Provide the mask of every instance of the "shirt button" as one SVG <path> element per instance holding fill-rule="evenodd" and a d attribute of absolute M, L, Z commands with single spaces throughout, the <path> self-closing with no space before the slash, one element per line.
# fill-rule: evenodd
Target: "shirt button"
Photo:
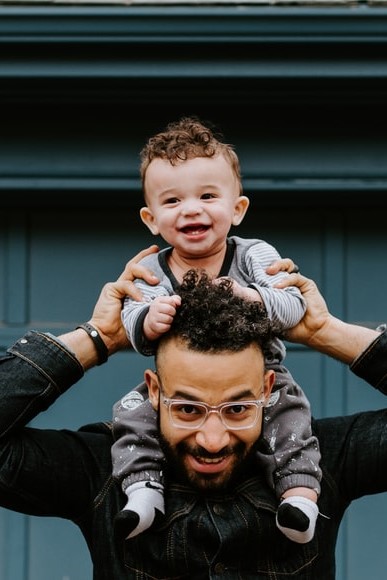
<path fill-rule="evenodd" d="M 20 340 L 21 345 L 22 344 L 26 344 L 28 342 L 27 339 L 24 338 Z"/>
<path fill-rule="evenodd" d="M 224 564 L 219 562 L 215 565 L 214 570 L 215 574 L 223 574 L 225 571 L 225 566 Z"/>
<path fill-rule="evenodd" d="M 223 506 L 219 504 L 215 504 L 213 507 L 213 511 L 216 515 L 221 516 L 223 515 L 224 511 L 224 510 Z"/>

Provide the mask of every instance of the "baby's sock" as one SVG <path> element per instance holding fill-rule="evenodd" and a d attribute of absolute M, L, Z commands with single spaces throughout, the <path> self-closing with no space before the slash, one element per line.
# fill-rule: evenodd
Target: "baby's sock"
<path fill-rule="evenodd" d="M 314 535 L 316 522 L 319 511 L 316 503 L 311 500 L 301 496 L 290 496 L 282 501 L 279 506 L 276 517 L 276 522 L 277 526 L 286 537 L 291 540 L 298 543 L 305 543 L 310 542 Z"/>
<path fill-rule="evenodd" d="M 148 482 L 137 482 L 129 486 L 125 491 L 128 497 L 128 501 L 122 511 L 117 514 L 114 521 L 114 532 L 117 540 L 120 540 L 132 538 L 146 530 L 153 524 L 157 517 L 164 513 L 164 509 L 163 485 L 159 483 L 147 481 Z"/>

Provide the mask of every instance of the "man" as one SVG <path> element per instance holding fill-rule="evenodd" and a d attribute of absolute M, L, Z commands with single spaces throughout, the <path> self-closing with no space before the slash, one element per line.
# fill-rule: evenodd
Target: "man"
<path fill-rule="evenodd" d="M 363 495 L 387 490 L 386 462 L 387 458 L 386 410 L 363 413 L 354 416 L 315 421 L 314 428 L 321 444 L 323 476 L 319 516 L 314 539 L 309 544 L 295 544 L 284 537 L 275 526 L 276 500 L 260 474 L 251 453 L 259 441 L 264 406 L 260 403 L 269 395 L 272 379 L 262 366 L 262 349 L 268 329 L 263 317 L 263 338 L 235 345 L 231 351 L 227 343 L 228 329 L 238 323 L 232 313 L 226 287 L 224 299 L 230 326 L 220 323 L 220 313 L 210 319 L 224 345 L 217 343 L 215 351 L 210 336 L 204 336 L 210 349 L 195 346 L 196 305 L 191 305 L 191 326 L 177 326 L 159 347 L 156 371 L 148 370 L 145 376 L 152 402 L 159 415 L 161 436 L 168 457 L 167 470 L 166 514 L 160 525 L 117 547 L 112 536 L 112 518 L 122 507 L 124 496 L 111 477 L 110 449 L 113 441 L 111 424 L 88 425 L 77 431 L 48 431 L 26 428 L 26 423 L 52 403 L 90 368 L 110 355 L 128 345 L 120 321 L 121 299 L 135 290 L 129 281 L 138 276 L 152 278 L 132 261 L 117 282 L 105 286 L 89 323 L 97 330 L 97 339 L 87 326 L 57 338 L 38 332 L 29 333 L 10 348 L 0 365 L 0 502 L 5 507 L 29 514 L 56 516 L 71 520 L 79 526 L 88 544 L 93 562 L 95 580 L 112 580 L 162 578 L 198 579 L 219 576 L 232 579 L 283 579 L 286 575 L 301 579 L 328 580 L 334 578 L 334 550 L 338 528 L 345 510 L 352 500 Z M 291 274 L 288 282 L 299 286 L 308 303 L 307 315 L 288 337 L 351 364 L 354 371 L 382 391 L 387 392 L 387 334 L 347 324 L 330 316 L 313 283 L 299 275 Z"/>

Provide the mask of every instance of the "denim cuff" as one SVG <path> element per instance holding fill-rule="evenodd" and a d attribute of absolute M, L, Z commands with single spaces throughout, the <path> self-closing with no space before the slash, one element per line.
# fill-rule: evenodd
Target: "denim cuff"
<path fill-rule="evenodd" d="M 81 379 L 84 374 L 83 368 L 72 352 L 59 340 L 51 335 L 37 331 L 32 330 L 27 333 L 8 349 L 8 352 L 22 359 L 40 372 L 53 386 L 56 390 L 58 394 L 63 393 L 75 383 Z"/>
<path fill-rule="evenodd" d="M 350 367 L 351 371 L 358 376 L 366 381 L 387 396 L 387 330 L 385 330 L 372 342 L 362 354 L 357 357 Z"/>

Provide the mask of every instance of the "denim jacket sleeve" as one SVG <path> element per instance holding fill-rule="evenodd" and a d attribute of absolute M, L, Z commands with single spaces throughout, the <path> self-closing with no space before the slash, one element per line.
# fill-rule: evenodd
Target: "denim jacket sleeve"
<path fill-rule="evenodd" d="M 29 514 L 75 518 L 89 501 L 90 478 L 95 475 L 94 459 L 91 453 L 83 451 L 90 437 L 77 432 L 49 429 L 35 429 L 26 424 L 32 419 L 47 408 L 63 393 L 84 375 L 84 370 L 72 353 L 53 337 L 32 330 L 15 343 L 0 360 L 0 505 L 6 508 Z"/>
<path fill-rule="evenodd" d="M 53 337 L 36 331 L 30 331 L 15 343 L 0 360 L 0 440 L 8 436 L 10 432 L 24 426 L 38 414 L 46 409 L 62 394 L 84 375 L 83 368 L 71 352 Z"/>
<path fill-rule="evenodd" d="M 353 373 L 366 381 L 387 396 L 387 330 L 384 330 L 367 348 L 362 354 L 357 357 L 350 367 Z"/>

